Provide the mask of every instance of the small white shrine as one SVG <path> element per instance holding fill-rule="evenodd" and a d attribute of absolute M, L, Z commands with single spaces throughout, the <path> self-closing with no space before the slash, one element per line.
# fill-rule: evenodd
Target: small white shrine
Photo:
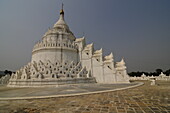
<path fill-rule="evenodd" d="M 109 56 L 103 56 L 102 49 L 96 51 L 93 44 L 87 44 L 84 37 L 80 38 L 76 38 L 69 28 L 64 19 L 64 12 L 63 7 L 60 12 L 60 16 L 59 20 L 55 23 L 53 27 L 46 32 L 42 38 L 42 40 L 35 44 L 32 53 L 32 61 L 20 69 L 16 71 L 16 73 L 11 76 L 8 86 L 15 86 L 19 87 L 26 86 L 30 87 L 33 86 L 44 86 L 69 84 L 88 83 L 125 83 L 129 83 L 129 76 L 127 75 L 125 63 L 123 59 L 119 62 L 115 63 L 112 52 Z"/>

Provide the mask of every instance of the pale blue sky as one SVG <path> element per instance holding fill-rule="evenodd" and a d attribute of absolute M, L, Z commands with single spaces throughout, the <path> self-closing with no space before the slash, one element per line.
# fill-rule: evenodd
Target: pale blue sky
<path fill-rule="evenodd" d="M 128 72 L 135 71 L 153 71 L 158 68 L 165 70 L 170 68 L 170 0 L 63 0 L 64 3 L 65 19 L 69 26 L 71 30 L 75 35 L 77 37 L 82 37 L 84 32 L 86 39 L 87 43 L 94 42 L 95 49 L 99 49 L 102 47 L 105 55 L 109 54 L 112 51 L 114 55 L 115 61 L 120 61 L 123 56 L 128 68 Z M 0 3 L 0 70 L 15 70 L 27 64 L 31 59 L 31 52 L 34 45 L 42 37 L 49 27 L 52 27 L 54 23 L 58 20 L 59 15 L 59 11 L 61 7 L 61 0 L 1 0 Z"/>

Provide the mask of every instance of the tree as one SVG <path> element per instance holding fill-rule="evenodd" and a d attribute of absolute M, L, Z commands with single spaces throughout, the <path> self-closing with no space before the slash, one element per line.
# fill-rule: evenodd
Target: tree
<path fill-rule="evenodd" d="M 168 76 L 170 76 L 170 68 L 168 71 L 167 69 L 164 73 Z"/>
<path fill-rule="evenodd" d="M 164 71 L 161 69 L 156 69 L 156 74 L 158 77 L 161 73 L 162 72 Z"/>
<path fill-rule="evenodd" d="M 6 74 L 7 74 L 11 75 L 12 73 L 12 71 L 5 70 L 4 72 L 6 76 Z"/>

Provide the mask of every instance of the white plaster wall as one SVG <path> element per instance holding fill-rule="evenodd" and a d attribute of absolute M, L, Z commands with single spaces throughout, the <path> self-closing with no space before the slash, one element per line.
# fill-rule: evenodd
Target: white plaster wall
<path fill-rule="evenodd" d="M 117 82 L 126 82 L 126 76 L 128 75 L 124 75 L 124 72 L 122 71 L 118 71 L 117 70 L 116 75 Z M 128 80 L 128 79 L 127 78 L 127 80 Z"/>
<path fill-rule="evenodd" d="M 63 49 L 61 53 L 61 49 L 56 49 L 54 50 L 44 50 L 38 51 L 38 52 L 33 54 L 32 57 L 32 62 L 34 61 L 38 61 L 40 60 L 44 62 L 48 60 L 50 60 L 52 62 L 60 61 L 58 62 L 67 61 L 72 61 L 77 62 L 78 56 L 76 51 L 69 50 L 65 50 Z"/>
<path fill-rule="evenodd" d="M 115 73 L 114 75 L 113 70 L 110 69 L 106 66 L 104 66 L 104 83 L 115 83 L 116 82 Z"/>
<path fill-rule="evenodd" d="M 40 60 L 44 62 L 48 60 L 50 60 L 52 62 L 57 61 L 61 61 L 61 50 L 42 50 L 38 52 L 33 54 L 32 57 L 32 62 L 35 61 L 39 61 Z"/>
<path fill-rule="evenodd" d="M 79 53 L 78 55 L 77 51 L 75 51 L 63 50 L 63 60 L 64 60 L 68 61 L 66 60 L 70 61 L 79 62 Z"/>
<path fill-rule="evenodd" d="M 93 67 L 93 76 L 97 79 L 95 80 L 99 83 L 103 83 L 104 82 L 104 78 L 103 73 L 104 75 L 102 62 L 99 62 L 95 59 L 97 58 L 92 58 L 92 63 L 93 61 L 92 65 L 93 63 L 92 69 Z"/>
<path fill-rule="evenodd" d="M 82 65 L 84 68 L 85 66 L 88 71 L 91 70 L 91 74 L 93 75 L 92 65 L 92 61 L 90 57 L 88 56 L 90 55 L 86 55 L 86 53 L 82 51 L 82 61 L 81 59 Z"/>

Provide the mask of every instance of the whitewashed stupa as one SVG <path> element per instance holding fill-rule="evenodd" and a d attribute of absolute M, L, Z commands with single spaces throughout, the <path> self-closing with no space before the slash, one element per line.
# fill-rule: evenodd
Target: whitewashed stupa
<path fill-rule="evenodd" d="M 8 86 L 38 86 L 72 84 L 85 83 L 129 83 L 129 76 L 127 75 L 125 63 L 123 59 L 119 62 L 115 63 L 112 52 L 110 55 L 103 57 L 102 49 L 98 50 L 94 50 L 93 44 L 86 44 L 85 38 L 76 38 L 69 28 L 64 19 L 64 12 L 63 7 L 60 12 L 60 17 L 58 21 L 54 24 L 53 28 L 49 29 L 42 38 L 42 40 L 35 45 L 32 52 L 32 59 L 30 63 L 20 69 L 16 71 L 16 73 L 12 75 L 9 81 Z"/>

